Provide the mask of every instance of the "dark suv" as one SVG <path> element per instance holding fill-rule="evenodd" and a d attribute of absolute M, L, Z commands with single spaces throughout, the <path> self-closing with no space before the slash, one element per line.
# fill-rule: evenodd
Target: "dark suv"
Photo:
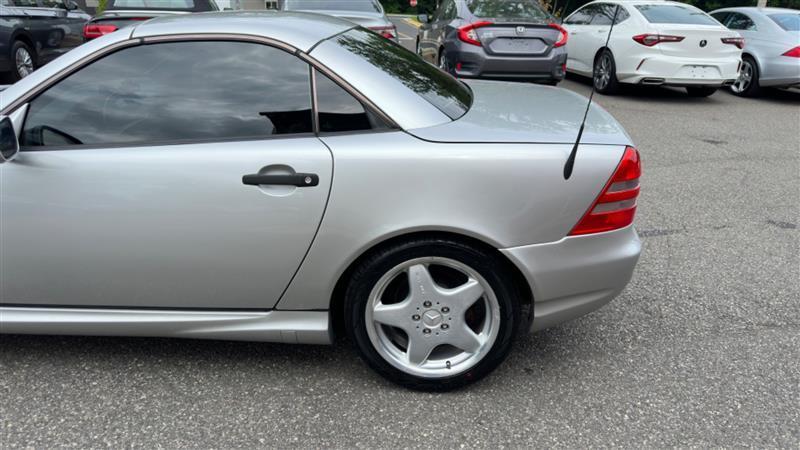
<path fill-rule="evenodd" d="M 555 85 L 564 78 L 567 55 L 566 50 L 567 32 L 556 23 L 556 19 L 543 9 L 536 0 L 443 0 L 433 16 L 420 15 L 419 19 L 422 23 L 417 40 L 417 53 L 430 62 L 459 77 L 472 77 L 540 81 Z"/>
<path fill-rule="evenodd" d="M 16 81 L 26 76 L 38 67 L 52 60 L 73 48 L 83 43 L 82 30 L 91 17 L 80 9 L 72 0 L 0 0 L 0 73 L 10 73 L 12 81 Z"/>

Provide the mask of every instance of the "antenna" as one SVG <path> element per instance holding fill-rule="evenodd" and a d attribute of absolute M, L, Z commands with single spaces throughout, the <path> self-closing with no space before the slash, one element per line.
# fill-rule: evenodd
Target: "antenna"
<path fill-rule="evenodd" d="M 588 101 L 575 143 L 571 151 L 565 164 L 563 173 L 565 181 L 571 177 L 573 171 L 576 155 L 585 126 L 588 115 L 593 99 L 596 90 L 594 80 L 593 78 L 592 83 L 592 90 L 589 97 L 589 101 Z M 607 48 L 618 14 L 620 6 L 618 3 L 615 7 L 614 13 L 604 47 Z"/>

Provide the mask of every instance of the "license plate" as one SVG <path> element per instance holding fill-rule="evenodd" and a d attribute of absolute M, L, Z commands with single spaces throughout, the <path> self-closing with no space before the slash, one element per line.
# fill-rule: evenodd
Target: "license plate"
<path fill-rule="evenodd" d="M 694 65 L 692 66 L 687 66 L 688 71 L 690 78 L 713 78 L 715 74 L 714 73 L 715 71 L 713 67 L 707 66 L 698 66 Z"/>

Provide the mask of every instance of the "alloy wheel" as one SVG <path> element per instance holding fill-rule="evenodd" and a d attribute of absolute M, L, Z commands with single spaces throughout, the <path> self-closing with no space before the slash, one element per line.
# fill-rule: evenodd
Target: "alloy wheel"
<path fill-rule="evenodd" d="M 595 64 L 594 77 L 594 85 L 599 91 L 604 89 L 609 85 L 611 74 L 611 56 L 607 53 L 603 53 Z"/>
<path fill-rule="evenodd" d="M 496 296 L 489 284 L 478 272 L 458 261 L 442 257 L 426 257 L 407 261 L 395 267 L 379 279 L 372 291 L 366 306 L 365 317 L 369 339 L 379 354 L 394 367 L 409 374 L 430 378 L 448 377 L 468 371 L 489 353 L 497 338 L 500 326 L 500 307 Z"/>
<path fill-rule="evenodd" d="M 744 60 L 739 76 L 735 83 L 731 86 L 731 90 L 735 93 L 739 94 L 747 91 L 750 87 L 752 83 L 754 74 L 754 69 L 752 65 L 749 60 Z"/>
<path fill-rule="evenodd" d="M 31 74 L 34 70 L 33 59 L 29 51 L 25 47 L 21 47 L 16 49 L 15 56 L 15 63 L 17 72 L 20 78 L 23 78 Z"/>
<path fill-rule="evenodd" d="M 445 53 L 440 51 L 438 63 L 438 67 L 442 70 L 446 72 L 448 71 L 447 63 Z"/>

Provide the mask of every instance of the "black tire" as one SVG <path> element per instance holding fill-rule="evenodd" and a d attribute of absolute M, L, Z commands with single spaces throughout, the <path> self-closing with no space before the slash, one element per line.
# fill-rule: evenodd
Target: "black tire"
<path fill-rule="evenodd" d="M 730 88 L 731 92 L 735 95 L 743 97 L 753 97 L 761 94 L 762 90 L 759 82 L 760 74 L 758 66 L 754 58 L 748 55 L 744 55 L 742 59 L 742 67 L 740 77 L 744 75 L 749 69 L 751 79 L 743 87 L 741 83 L 741 78 L 736 81 L 735 85 Z"/>
<path fill-rule="evenodd" d="M 360 356 L 371 368 L 390 381 L 410 389 L 430 391 L 445 391 L 459 388 L 482 379 L 503 362 L 510 352 L 514 337 L 521 322 L 520 303 L 517 292 L 503 260 L 497 255 L 457 241 L 437 238 L 423 238 L 396 244 L 367 256 L 353 273 L 346 289 L 344 311 L 346 329 Z M 381 278 L 399 265 L 412 260 L 427 257 L 446 258 L 460 262 L 480 274 L 492 289 L 499 305 L 499 330 L 493 345 L 483 357 L 466 370 L 453 376 L 439 377 L 424 377 L 403 371 L 391 364 L 377 351 L 370 338 L 365 317 L 370 294 Z"/>
<path fill-rule="evenodd" d="M 31 57 L 31 69 L 36 70 L 36 55 L 33 49 L 26 43 L 20 40 L 15 40 L 11 47 L 10 60 L 12 65 L 11 76 L 12 81 L 15 82 L 21 80 L 24 76 L 20 67 L 17 66 L 17 53 L 20 51 L 25 51 Z"/>
<path fill-rule="evenodd" d="M 619 82 L 616 75 L 616 67 L 613 55 L 608 49 L 605 49 L 597 55 L 594 62 L 592 80 L 595 90 L 600 93 L 606 95 L 613 95 L 619 92 L 620 88 Z M 609 65 L 605 69 L 601 67 L 605 62 Z M 605 80 L 604 73 L 607 73 L 608 76 Z"/>
<path fill-rule="evenodd" d="M 708 87 L 704 86 L 702 87 L 687 87 L 686 89 L 687 93 L 690 97 L 701 98 L 710 96 L 714 94 L 719 88 L 713 87 Z"/>
<path fill-rule="evenodd" d="M 437 58 L 437 66 L 442 70 L 448 73 L 451 73 L 444 48 L 441 48 L 438 53 Z"/>

